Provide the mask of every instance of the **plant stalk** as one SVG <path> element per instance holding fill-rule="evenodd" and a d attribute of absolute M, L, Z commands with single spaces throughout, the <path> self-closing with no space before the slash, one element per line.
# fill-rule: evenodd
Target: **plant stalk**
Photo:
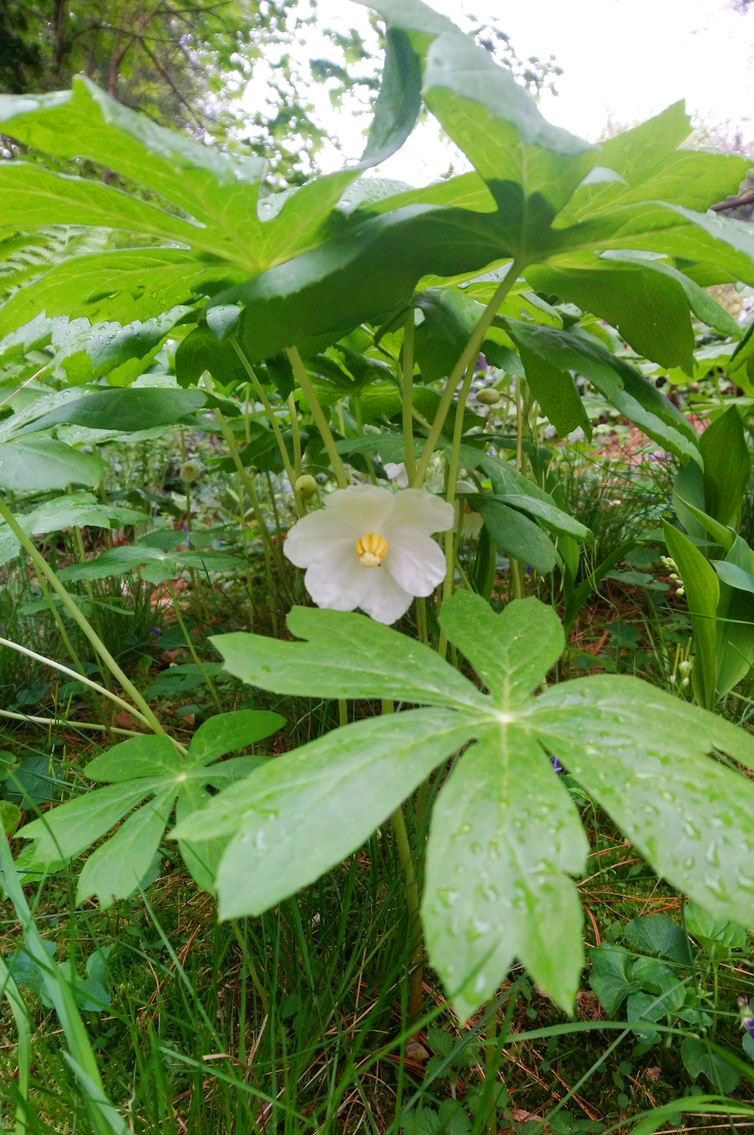
<path fill-rule="evenodd" d="M 348 482 L 343 463 L 339 453 L 331 429 L 297 348 L 292 347 L 285 350 L 291 363 L 294 375 L 304 393 L 312 416 L 330 458 L 339 488 L 347 488 Z"/>
<path fill-rule="evenodd" d="M 518 278 L 520 263 L 515 258 L 511 263 L 505 277 L 498 286 L 451 372 L 445 387 L 417 468 L 414 483 L 415 487 L 421 487 L 425 479 L 428 467 L 438 442 L 458 384 L 465 372 L 476 360 L 486 333 L 495 317 L 500 306 Z"/>

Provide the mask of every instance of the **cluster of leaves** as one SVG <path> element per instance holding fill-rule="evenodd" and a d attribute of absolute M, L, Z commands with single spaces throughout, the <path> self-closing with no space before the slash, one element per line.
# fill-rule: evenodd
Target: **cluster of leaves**
<path fill-rule="evenodd" d="M 703 1075 L 714 1089 L 733 1092 L 741 1080 L 734 1060 L 726 1059 L 725 1049 L 711 1041 L 707 1035 L 715 1020 L 715 1009 L 711 995 L 700 988 L 696 974 L 707 965 L 714 969 L 746 951 L 750 942 L 747 931 L 736 923 L 712 916 L 694 902 L 686 902 L 682 927 L 662 913 L 640 917 L 626 925 L 625 936 L 631 949 L 616 945 L 602 945 L 591 950 L 592 965 L 589 981 L 608 1016 L 614 1019 L 623 1007 L 639 1039 L 634 1054 L 641 1055 L 659 1042 L 661 1036 L 651 1025 L 661 1022 L 702 1031 L 703 1038 L 686 1034 L 679 1045 L 680 1056 L 691 1079 L 696 1080 Z"/>
<path fill-rule="evenodd" d="M 525 91 L 487 52 L 417 0 L 376 0 L 370 5 L 388 24 L 385 72 L 362 161 L 289 192 L 265 195 L 263 162 L 199 145 L 132 112 L 83 77 L 67 93 L 0 100 L 0 119 L 8 135 L 50 159 L 0 163 L 0 213 L 15 265 L 3 278 L 8 298 L 0 311 L 0 358 L 18 398 L 0 425 L 0 486 L 51 491 L 99 484 L 104 464 L 80 446 L 197 422 L 208 408 L 231 416 L 253 382 L 274 405 L 267 432 L 250 439 L 246 459 L 258 468 L 282 434 L 278 412 L 301 396 L 284 352 L 298 349 L 324 407 L 347 401 L 355 419 L 382 430 L 337 438 L 338 451 L 352 460 L 405 460 L 410 442 L 397 428 L 402 359 L 422 453 L 428 439 L 478 479 L 470 504 L 482 515 L 488 544 L 547 573 L 590 535 L 543 488 L 499 456 L 511 439 L 485 436 L 478 415 L 441 422 L 445 402 L 433 383 L 473 364 L 479 348 L 519 378 L 557 432 L 592 429 L 582 396 L 584 381 L 650 437 L 703 479 L 704 502 L 680 492 L 687 513 L 729 552 L 721 463 L 732 418 L 701 444 L 692 425 L 643 373 L 638 359 L 694 374 L 694 320 L 725 336 L 739 336 L 738 326 L 704 287 L 733 278 L 754 284 L 754 239 L 747 227 L 705 211 L 740 184 L 749 163 L 734 156 L 682 150 L 690 123 L 680 104 L 597 147 L 547 123 Z M 588 846 L 574 803 L 549 763 L 557 757 L 664 876 L 722 918 L 752 911 L 752 782 L 711 753 L 754 765 L 753 738 L 722 720 L 630 678 L 592 677 L 556 685 L 533 697 L 564 649 L 564 632 L 554 611 L 529 598 L 494 614 L 485 598 L 463 591 L 448 599 L 438 616 L 443 635 L 468 659 L 486 693 L 422 644 L 352 614 L 294 609 L 288 622 L 298 644 L 242 634 L 215 639 L 227 671 L 255 687 L 307 697 L 392 699 L 418 707 L 346 725 L 277 760 L 213 761 L 275 729 L 269 715 L 211 719 L 197 731 L 185 759 L 166 737 L 134 738 L 91 762 L 85 774 L 106 785 L 35 820 L 21 832 L 34 843 L 27 864 L 45 867 L 75 857 L 128 816 L 115 835 L 92 852 L 80 874 L 79 899 L 96 894 L 105 905 L 142 884 L 175 808 L 181 852 L 198 885 L 218 892 L 222 917 L 259 913 L 313 880 L 358 847 L 446 759 L 465 749 L 437 798 L 428 849 L 423 918 L 430 956 L 460 1017 L 466 1018 L 494 993 L 515 957 L 565 1010 L 573 1004 L 583 960 L 580 906 L 574 879 L 584 867 Z M 423 104 L 473 165 L 473 172 L 417 190 L 361 176 L 407 140 Z M 92 579 L 138 564 L 155 581 L 198 562 L 159 533 L 65 570 L 68 579 Z M 127 524 L 126 513 L 68 494 L 65 515 Z M 20 514 L 26 530 L 41 534 L 48 520 L 36 509 Z M 95 243 L 59 240 L 68 225 Z M 59 161 L 81 163 L 80 176 L 59 172 Z M 214 552 L 210 565 L 222 571 L 234 558 Z"/>

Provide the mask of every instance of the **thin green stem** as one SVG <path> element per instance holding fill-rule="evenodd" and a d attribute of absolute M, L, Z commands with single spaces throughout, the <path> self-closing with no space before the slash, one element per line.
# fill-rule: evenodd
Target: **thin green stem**
<path fill-rule="evenodd" d="M 308 406 L 321 437 L 323 444 L 329 455 L 338 485 L 341 489 L 347 487 L 348 481 L 343 463 L 337 448 L 331 429 L 297 348 L 291 346 L 286 352 L 291 363 L 294 375 L 305 395 Z"/>
<path fill-rule="evenodd" d="M 275 550 L 261 510 L 253 479 L 241 459 L 239 447 L 233 434 L 223 414 L 217 407 L 214 413 L 226 445 L 242 484 L 244 491 L 252 509 L 264 545 L 266 556 L 275 558 Z M 271 565 L 268 558 L 268 571 Z"/>
<path fill-rule="evenodd" d="M 104 663 L 140 711 L 139 716 L 146 721 L 155 733 L 167 736 L 166 731 L 157 718 L 144 698 L 120 667 L 51 568 L 40 554 L 27 534 L 5 503 L 0 498 L 0 514 L 32 560 L 37 571 L 45 576 L 50 585 L 57 594 L 73 619 L 79 626 Z M 79 680 L 84 681 L 83 675 L 70 672 Z M 118 699 L 133 714 L 133 707 Z"/>
<path fill-rule="evenodd" d="M 416 464 L 413 431 L 413 408 L 412 403 L 414 359 L 414 339 L 415 329 L 413 308 L 411 308 L 404 327 L 404 338 L 401 362 L 402 423 L 404 446 L 404 460 L 409 484 L 413 484 L 416 474 Z"/>
<path fill-rule="evenodd" d="M 296 472 L 290 458 L 278 418 L 263 386 L 237 340 L 232 339 L 231 343 L 249 377 L 253 387 L 263 406 L 278 446 L 283 463 L 291 488 L 295 491 Z"/>
<path fill-rule="evenodd" d="M 145 736 L 138 731 L 96 723 L 73 720 L 69 721 L 57 718 L 52 718 L 33 715 L 27 715 L 7 710 L 0 709 L 0 717 L 24 723 L 29 723 L 47 726 L 57 726 L 66 725 L 71 728 L 111 733 L 127 736 Z"/>
<path fill-rule="evenodd" d="M 51 596 L 45 578 L 37 575 L 37 580 L 44 599 L 53 618 L 66 650 L 76 669 L 81 674 L 85 673 L 83 665 L 66 629 L 62 618 Z"/>
<path fill-rule="evenodd" d="M 503 301 L 517 280 L 521 264 L 514 259 L 511 263 L 505 277 L 498 286 L 451 372 L 445 387 L 417 468 L 413 484 L 417 487 L 421 487 L 425 479 L 428 467 L 440 437 L 458 384 L 468 368 L 475 362 L 485 336 Z"/>
<path fill-rule="evenodd" d="M 403 810 L 400 806 L 390 816 L 398 853 L 405 880 L 406 905 L 409 922 L 409 939 L 411 946 L 411 970 L 409 984 L 409 1022 L 417 1021 L 421 1014 L 423 991 L 424 956 L 421 932 L 419 886 Z M 394 709 L 393 702 L 388 699 L 382 699 L 382 714 L 392 713 Z"/>
<path fill-rule="evenodd" d="M 455 506 L 457 495 L 457 484 L 460 467 L 460 450 L 463 431 L 463 423 L 465 408 L 475 371 L 475 361 L 468 366 L 456 407 L 453 434 L 449 462 L 447 468 L 446 499 L 451 506 Z M 456 557 L 460 542 L 456 540 L 455 524 L 445 532 L 444 539 L 446 571 L 443 583 L 442 599 L 443 603 L 452 595 L 455 575 Z M 437 649 L 441 657 L 445 658 L 447 647 L 447 635 L 441 630 Z"/>
<path fill-rule="evenodd" d="M 516 468 L 519 473 L 523 473 L 524 459 L 524 421 L 523 380 L 519 375 L 516 379 L 515 395 L 516 415 L 516 451 L 515 458 Z M 525 579 L 523 565 L 517 560 L 512 559 L 510 563 L 512 584 L 514 597 L 518 599 L 523 598 L 525 594 Z"/>
<path fill-rule="evenodd" d="M 131 704 L 84 675 L 64 665 L 19 644 L 0 636 L 0 644 L 58 671 L 90 688 L 113 702 L 146 725 L 150 725 L 148 719 Z"/>
<path fill-rule="evenodd" d="M 298 410 L 293 392 L 291 392 L 288 397 L 287 402 L 291 427 L 292 438 L 294 453 L 294 467 L 297 473 L 300 473 L 302 469 L 302 456 L 301 433 L 298 415 Z"/>

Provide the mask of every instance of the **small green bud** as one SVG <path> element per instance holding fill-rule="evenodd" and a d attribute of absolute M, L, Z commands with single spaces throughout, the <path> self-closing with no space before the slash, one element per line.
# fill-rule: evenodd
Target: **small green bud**
<path fill-rule="evenodd" d="M 200 477 L 203 471 L 203 467 L 201 463 L 194 459 L 188 459 L 181 464 L 179 472 L 180 479 L 186 484 L 191 484 L 197 481 Z"/>
<path fill-rule="evenodd" d="M 489 388 L 484 388 L 478 393 L 477 398 L 478 401 L 485 405 L 492 406 L 497 404 L 501 398 L 499 391 L 491 387 Z"/>
<path fill-rule="evenodd" d="M 304 500 L 310 500 L 317 492 L 319 487 L 314 477 L 309 474 L 302 474 L 295 480 L 295 488 Z"/>

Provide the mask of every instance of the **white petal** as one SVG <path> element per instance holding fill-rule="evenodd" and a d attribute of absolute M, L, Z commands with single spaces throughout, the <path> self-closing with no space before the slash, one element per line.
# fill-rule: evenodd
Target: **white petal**
<path fill-rule="evenodd" d="M 404 462 L 395 463 L 393 462 L 386 462 L 383 467 L 388 479 L 400 488 L 407 488 L 409 484 L 408 474 L 406 466 Z"/>
<path fill-rule="evenodd" d="M 331 545 L 329 554 L 318 559 L 309 567 L 305 574 L 304 581 L 308 592 L 317 606 L 344 611 L 350 611 L 361 605 L 364 597 L 369 589 L 369 575 L 380 573 L 381 569 L 367 569 L 360 564 L 350 539 L 347 543 Z"/>
<path fill-rule="evenodd" d="M 400 587 L 384 567 L 361 570 L 367 578 L 367 590 L 360 600 L 358 605 L 366 613 L 381 623 L 392 624 L 407 611 L 412 601 L 412 596 Z"/>
<path fill-rule="evenodd" d="M 333 542 L 347 539 L 354 545 L 358 536 L 335 515 L 328 510 L 320 509 L 302 518 L 294 524 L 287 534 L 283 547 L 284 552 L 288 559 L 298 567 L 307 567 L 324 554 Z"/>
<path fill-rule="evenodd" d="M 373 531 L 382 532 L 387 518 L 393 509 L 394 496 L 388 489 L 368 484 L 361 484 L 333 492 L 326 497 L 325 506 L 327 514 L 335 517 L 355 532 L 355 539 L 364 532 Z"/>
<path fill-rule="evenodd" d="M 427 597 L 444 578 L 446 570 L 446 562 L 443 550 L 432 538 L 414 529 L 403 529 L 391 534 L 389 551 L 384 565 L 400 587 L 414 596 Z"/>
<path fill-rule="evenodd" d="M 423 489 L 414 489 L 408 488 L 395 494 L 393 508 L 389 521 L 389 526 L 385 534 L 391 540 L 390 529 L 408 527 L 412 527 L 429 535 L 436 532 L 444 531 L 452 527 L 454 522 L 454 509 L 447 502 Z"/>

